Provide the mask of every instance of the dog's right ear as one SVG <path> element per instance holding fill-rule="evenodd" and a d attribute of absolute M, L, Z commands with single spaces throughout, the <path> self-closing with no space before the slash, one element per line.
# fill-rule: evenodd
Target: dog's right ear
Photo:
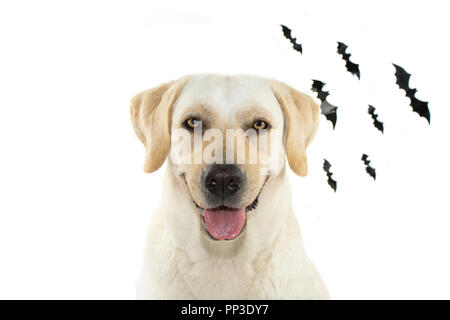
<path fill-rule="evenodd" d="M 136 134 L 146 147 L 144 166 L 144 172 L 153 172 L 160 168 L 164 162 L 170 150 L 170 137 L 171 115 L 172 107 L 184 86 L 189 79 L 185 76 L 184 78 L 160 85 L 157 87 L 144 91 L 138 94 L 131 99 L 131 120 Z"/>

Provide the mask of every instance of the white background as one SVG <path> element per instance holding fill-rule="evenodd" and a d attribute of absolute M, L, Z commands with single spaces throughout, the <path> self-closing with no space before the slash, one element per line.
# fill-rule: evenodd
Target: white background
<path fill-rule="evenodd" d="M 142 171 L 144 148 L 136 137 L 130 124 L 129 99 L 137 92 L 190 73 L 249 73 L 279 79 L 310 95 L 311 78 L 325 81 L 330 94 L 329 101 L 339 107 L 336 131 L 322 115 L 318 135 L 309 148 L 310 175 L 306 178 L 290 177 L 297 212 L 308 252 L 328 285 L 332 298 L 450 298 L 450 239 L 448 122 L 450 117 L 447 76 L 449 72 L 448 9 L 443 1 L 397 1 L 381 2 L 311 1 L 307 2 L 195 1 L 153 4 L 148 1 L 1 1 L 0 9 L 0 298 L 135 298 L 135 282 L 141 263 L 147 224 L 159 200 L 162 170 L 146 176 Z M 408 100 L 395 84 L 393 61 L 412 73 L 411 86 L 418 88 L 417 98 L 430 102 L 431 126 L 411 110 Z M 361 82 L 345 70 L 344 62 L 336 52 L 336 41 L 346 42 L 353 61 L 360 64 Z M 295 52 L 283 36 L 279 24 L 286 24 L 303 45 L 304 55 Z M 335 194 L 329 187 L 321 167 L 324 157 L 331 162 L 338 189 Z M 373 104 L 385 126 L 385 134 L 381 135 L 373 126 L 367 111 L 367 104 Z M 365 172 L 360 157 L 367 152 L 377 172 L 376 183 Z"/>

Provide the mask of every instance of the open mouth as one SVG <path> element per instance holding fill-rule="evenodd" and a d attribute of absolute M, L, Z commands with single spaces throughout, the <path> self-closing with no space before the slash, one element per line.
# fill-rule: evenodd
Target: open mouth
<path fill-rule="evenodd" d="M 234 240 L 242 233 L 245 227 L 247 213 L 256 208 L 258 204 L 258 198 L 268 179 L 267 177 L 257 196 L 251 204 L 244 208 L 233 208 L 225 206 L 221 206 L 214 208 L 205 209 L 200 207 L 194 200 L 187 184 L 184 175 L 183 177 L 191 199 L 195 206 L 202 211 L 202 225 L 205 232 L 212 240 Z"/>
<path fill-rule="evenodd" d="M 205 230 L 210 237 L 215 240 L 232 240 L 238 237 L 242 232 L 245 226 L 246 218 L 246 213 L 256 208 L 258 201 L 258 197 L 250 205 L 245 208 L 230 208 L 225 206 L 221 206 L 217 208 L 209 209 L 202 209 L 202 224 Z"/>

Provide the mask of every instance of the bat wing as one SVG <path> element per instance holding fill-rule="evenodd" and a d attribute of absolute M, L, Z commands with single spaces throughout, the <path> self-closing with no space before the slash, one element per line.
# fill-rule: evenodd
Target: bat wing
<path fill-rule="evenodd" d="M 328 183 L 330 187 L 335 191 L 333 192 L 336 192 L 337 186 L 337 182 L 330 177 L 332 176 L 328 177 Z"/>
<path fill-rule="evenodd" d="M 317 93 L 318 99 L 322 101 L 323 102 L 325 101 L 329 94 L 329 92 L 323 90 L 323 88 L 325 84 L 324 82 L 317 80 L 313 80 L 312 89 L 312 91 Z"/>
<path fill-rule="evenodd" d="M 366 172 L 375 180 L 376 180 L 376 172 L 374 168 L 370 166 L 367 166 L 366 168 Z"/>
<path fill-rule="evenodd" d="M 360 79 L 360 76 L 359 65 L 354 63 L 349 60 L 346 63 L 346 67 L 348 71 L 354 75 L 359 79 Z"/>
<path fill-rule="evenodd" d="M 344 55 L 348 47 L 347 45 L 341 42 L 338 42 L 338 46 L 337 50 L 338 54 Z"/>
<path fill-rule="evenodd" d="M 322 102 L 320 106 L 322 114 L 325 115 L 326 119 L 332 122 L 333 128 L 334 130 L 337 120 L 337 111 L 338 107 L 331 104 L 326 100 Z"/>
<path fill-rule="evenodd" d="M 294 42 L 293 45 L 294 50 L 295 50 L 301 53 L 302 55 L 302 45 Z"/>
<path fill-rule="evenodd" d="M 281 25 L 283 34 L 284 36 L 285 37 L 290 40 L 292 39 L 291 33 L 291 29 L 290 29 L 287 27 L 283 25 Z"/>
<path fill-rule="evenodd" d="M 384 133 L 384 128 L 383 123 L 375 119 L 374 120 L 374 125 L 377 129 L 383 133 Z"/>
<path fill-rule="evenodd" d="M 395 64 L 393 64 L 396 70 L 395 74 L 396 80 L 396 84 L 402 89 L 406 91 L 410 90 L 409 89 L 409 81 L 411 74 L 407 73 L 403 68 Z"/>
<path fill-rule="evenodd" d="M 428 106 L 428 102 L 425 102 L 418 99 L 414 96 L 412 97 L 411 98 L 411 106 L 413 109 L 413 111 L 417 113 L 422 117 L 426 118 L 429 123 L 430 123 L 430 112 Z"/>
<path fill-rule="evenodd" d="M 412 107 L 413 111 L 417 113 L 422 117 L 426 118 L 429 124 L 430 122 L 430 112 L 428 106 L 428 102 L 421 101 L 415 97 L 417 90 L 409 87 L 409 82 L 411 74 L 407 73 L 405 69 L 395 64 L 393 64 L 396 70 L 395 75 L 396 79 L 396 83 L 400 88 L 406 92 L 406 96 L 410 99 L 410 106 Z"/>

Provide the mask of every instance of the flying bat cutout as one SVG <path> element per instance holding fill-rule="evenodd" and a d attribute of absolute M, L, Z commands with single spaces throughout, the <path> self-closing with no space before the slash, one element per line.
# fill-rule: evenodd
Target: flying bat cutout
<path fill-rule="evenodd" d="M 361 159 L 366 167 L 366 171 L 375 181 L 376 177 L 376 172 L 375 168 L 371 167 L 370 164 L 370 160 L 368 160 L 368 156 L 367 154 L 363 154 Z"/>
<path fill-rule="evenodd" d="M 293 31 L 287 27 L 283 25 L 281 25 L 283 34 L 285 38 L 286 38 L 290 41 L 293 46 L 294 49 L 302 54 L 302 45 L 299 43 L 297 43 L 297 39 L 292 37 L 291 31 Z"/>
<path fill-rule="evenodd" d="M 327 181 L 330 187 L 336 192 L 337 187 L 337 183 L 332 177 L 333 173 L 331 171 L 330 173 L 331 164 L 325 159 L 324 158 L 323 170 L 326 172 L 328 180 Z"/>
<path fill-rule="evenodd" d="M 428 102 L 425 102 L 418 99 L 415 96 L 417 89 L 413 89 L 409 87 L 409 82 L 411 74 L 407 73 L 403 68 L 395 64 L 393 64 L 396 70 L 395 74 L 396 80 L 396 84 L 402 89 L 406 92 L 406 97 L 410 98 L 410 106 L 412 107 L 413 111 L 417 113 L 422 117 L 426 118 L 430 125 L 430 112 L 428 106 Z"/>
<path fill-rule="evenodd" d="M 337 111 L 338 107 L 331 104 L 327 101 L 327 96 L 328 98 L 329 93 L 328 91 L 324 91 L 323 88 L 326 84 L 318 80 L 313 80 L 312 89 L 312 91 L 316 92 L 318 98 L 321 102 L 320 109 L 321 107 L 321 113 L 325 116 L 327 120 L 331 121 L 333 125 L 333 129 L 335 129 L 335 127 L 337 120 Z"/>
<path fill-rule="evenodd" d="M 370 114 L 373 120 L 373 123 L 376 128 L 383 133 L 384 133 L 384 127 L 383 123 L 378 120 L 378 115 L 376 114 L 375 113 L 376 108 L 370 105 L 369 104 L 368 112 L 369 116 Z"/>
<path fill-rule="evenodd" d="M 360 74 L 359 65 L 354 63 L 350 60 L 351 55 L 350 53 L 346 53 L 346 51 L 348 47 L 347 45 L 341 42 L 338 42 L 337 53 L 342 56 L 343 59 L 346 63 L 346 67 L 347 71 L 358 77 L 359 80 L 360 78 Z"/>

